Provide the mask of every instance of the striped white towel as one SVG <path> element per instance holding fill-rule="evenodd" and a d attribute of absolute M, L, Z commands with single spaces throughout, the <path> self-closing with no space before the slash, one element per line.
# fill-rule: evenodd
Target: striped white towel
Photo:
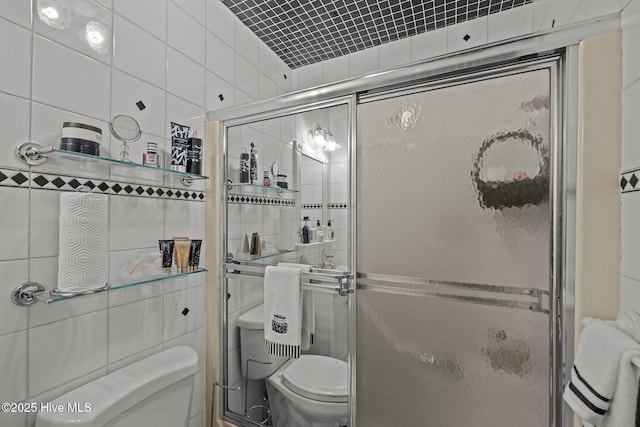
<path fill-rule="evenodd" d="M 313 343 L 316 331 L 315 322 L 315 299 L 313 291 L 307 289 L 302 291 L 302 326 L 301 349 L 304 351 L 308 351 Z M 282 263 L 282 262 L 277 265 L 281 267 L 296 268 L 300 269 L 302 273 L 307 273 L 311 271 L 311 266 L 307 264 L 287 263 Z"/>
<path fill-rule="evenodd" d="M 614 326 L 612 322 L 592 321 L 585 326 L 581 335 L 571 374 L 571 379 L 565 389 L 563 397 L 576 414 L 583 419 L 585 425 L 600 425 L 610 406 L 613 398 L 619 371 L 621 358 L 625 351 L 639 346 L 634 340 Z"/>
<path fill-rule="evenodd" d="M 265 316 L 264 321 L 265 349 L 268 354 L 282 357 L 295 358 L 300 357 L 301 346 L 302 307 L 301 294 L 301 271 L 297 268 L 267 266 L 265 270 L 264 283 L 264 302 Z"/>

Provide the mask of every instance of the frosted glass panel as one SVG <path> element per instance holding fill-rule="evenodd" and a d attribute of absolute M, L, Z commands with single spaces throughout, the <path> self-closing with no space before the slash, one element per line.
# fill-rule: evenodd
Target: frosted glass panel
<path fill-rule="evenodd" d="M 358 105 L 357 135 L 358 271 L 400 275 L 450 281 L 547 288 L 549 280 L 549 240 L 548 168 L 549 113 L 548 108 L 549 74 L 546 70 L 488 80 Z M 477 181 L 480 182 L 487 198 L 481 201 Z"/>
<path fill-rule="evenodd" d="M 505 426 L 538 427 L 549 423 L 549 302 L 551 242 L 549 190 L 550 152 L 549 109 L 550 73 L 544 69 L 370 102 L 357 106 L 357 270 L 359 275 L 357 295 L 357 425 L 372 427 L 395 425 L 451 427 L 468 426 Z M 535 304 L 523 299 L 524 295 L 540 297 Z"/>
<path fill-rule="evenodd" d="M 548 425 L 548 357 L 549 353 L 547 315 L 527 311 L 418 297 L 358 290 L 357 304 L 357 421 L 359 426 L 375 427 L 400 426 L 457 427 L 463 426 L 536 427 Z"/>

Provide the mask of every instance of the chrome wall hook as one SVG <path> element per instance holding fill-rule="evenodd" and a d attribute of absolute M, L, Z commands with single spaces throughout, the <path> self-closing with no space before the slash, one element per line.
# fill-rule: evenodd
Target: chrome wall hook
<path fill-rule="evenodd" d="M 29 306 L 39 301 L 42 302 L 49 302 L 44 300 L 39 299 L 38 296 L 44 294 L 45 290 L 44 286 L 37 282 L 29 281 L 21 284 L 12 291 L 11 296 L 11 301 L 15 304 L 19 306 Z"/>

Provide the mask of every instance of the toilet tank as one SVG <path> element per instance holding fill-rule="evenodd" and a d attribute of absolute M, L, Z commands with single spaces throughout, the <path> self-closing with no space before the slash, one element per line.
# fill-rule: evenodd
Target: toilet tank
<path fill-rule="evenodd" d="M 240 329 L 240 342 L 241 362 L 242 376 L 252 380 L 265 378 L 272 374 L 279 366 L 288 359 L 269 355 L 265 352 L 264 329 L 264 305 L 261 304 L 239 316 L 238 321 L 238 325 Z M 249 359 L 253 360 L 247 365 Z"/>
<path fill-rule="evenodd" d="M 178 346 L 151 356 L 73 390 L 51 401 L 49 407 L 63 409 L 59 411 L 39 411 L 36 416 L 35 427 L 183 427 L 188 426 L 193 389 L 194 375 L 198 369 L 198 356 L 194 350 L 185 346 Z"/>

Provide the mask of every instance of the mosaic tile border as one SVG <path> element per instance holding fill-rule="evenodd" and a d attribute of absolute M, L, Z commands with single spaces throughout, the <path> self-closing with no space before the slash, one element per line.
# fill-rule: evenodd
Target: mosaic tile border
<path fill-rule="evenodd" d="M 324 205 L 320 204 L 304 204 L 300 206 L 303 209 L 322 209 Z"/>
<path fill-rule="evenodd" d="M 636 169 L 631 171 L 623 172 L 621 175 L 620 184 L 621 192 L 624 193 L 638 191 L 640 191 L 640 169 Z"/>
<path fill-rule="evenodd" d="M 278 206 L 295 207 L 295 200 L 284 199 L 278 198 L 273 198 L 257 196 L 242 195 L 236 194 L 229 194 L 227 197 L 227 202 L 237 204 L 269 205 L 274 206 Z"/>
<path fill-rule="evenodd" d="M 203 201 L 205 197 L 203 191 L 191 191 L 187 189 L 182 189 L 142 184 L 137 184 L 115 181 L 42 173 L 31 173 L 31 180 L 28 171 L 7 169 L 0 169 L 0 186 L 17 187 L 61 191 L 75 191 L 81 186 L 86 186 L 96 193 L 127 196 L 160 198 L 165 199 L 195 201 Z"/>
<path fill-rule="evenodd" d="M 346 203 L 329 203 L 328 205 L 328 209 L 346 209 L 348 208 L 348 204 Z"/>

